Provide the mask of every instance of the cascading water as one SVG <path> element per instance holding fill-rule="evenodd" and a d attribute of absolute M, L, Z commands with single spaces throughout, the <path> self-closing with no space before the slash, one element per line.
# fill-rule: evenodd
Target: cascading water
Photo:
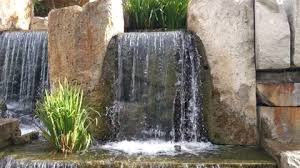
<path fill-rule="evenodd" d="M 112 122 L 115 127 L 117 140 L 141 140 L 145 141 L 154 139 L 162 141 L 191 142 L 207 141 L 207 131 L 205 127 L 202 105 L 203 95 L 201 91 L 202 87 L 201 75 L 201 56 L 198 51 L 195 42 L 194 36 L 186 32 L 153 32 L 151 33 L 126 33 L 118 36 L 118 52 L 116 61 L 115 82 L 115 98 L 114 105 L 111 111 L 112 118 Z M 110 143 L 106 148 L 115 148 Z M 160 146 L 154 142 L 151 141 L 153 146 Z"/>
<path fill-rule="evenodd" d="M 48 39 L 47 32 L 4 32 L 0 34 L 0 98 L 6 102 L 8 110 L 8 115 L 11 117 L 19 118 L 22 124 L 29 125 L 31 124 L 32 112 L 37 98 L 40 97 L 44 90 L 49 87 L 48 74 L 48 49 Z"/>

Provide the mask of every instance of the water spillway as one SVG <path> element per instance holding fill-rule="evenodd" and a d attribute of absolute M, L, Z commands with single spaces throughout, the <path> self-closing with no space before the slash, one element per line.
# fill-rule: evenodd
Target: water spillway
<path fill-rule="evenodd" d="M 207 141 L 207 131 L 205 127 L 204 117 L 202 105 L 203 99 L 201 73 L 201 57 L 195 43 L 195 39 L 191 33 L 179 32 L 162 32 L 140 33 L 126 33 L 118 36 L 118 49 L 116 61 L 115 84 L 115 96 L 114 107 L 112 111 L 113 125 L 116 127 L 118 140 L 137 140 L 158 139 L 180 141 Z"/>
<path fill-rule="evenodd" d="M 47 32 L 4 32 L 0 34 L 0 98 L 6 102 L 9 116 L 19 118 L 23 124 L 30 124 L 29 119 L 34 108 L 35 102 L 49 85 L 48 74 L 48 37 Z"/>

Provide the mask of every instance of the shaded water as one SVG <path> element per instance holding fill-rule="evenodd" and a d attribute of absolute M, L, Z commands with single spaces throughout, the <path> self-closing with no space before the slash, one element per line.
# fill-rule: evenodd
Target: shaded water
<path fill-rule="evenodd" d="M 19 118 L 22 124 L 31 124 L 30 118 L 37 98 L 41 96 L 45 88 L 48 88 L 48 57 L 48 41 L 47 32 L 4 32 L 0 34 L 0 98 L 6 102 L 8 110 L 8 116 Z"/>
<path fill-rule="evenodd" d="M 126 33 L 118 36 L 118 49 L 116 73 L 115 100 L 114 107 L 112 111 L 113 125 L 116 127 L 118 140 L 137 140 L 156 139 L 182 141 L 207 141 L 207 132 L 205 128 L 202 106 L 201 81 L 200 71 L 201 61 L 201 56 L 198 51 L 196 46 L 194 37 L 190 34 L 185 32 L 153 32 L 151 33 Z"/>
<path fill-rule="evenodd" d="M 218 150 L 214 150 L 191 154 L 181 154 L 174 156 L 166 156 L 162 155 L 158 156 L 150 156 L 138 154 L 132 155 L 128 155 L 121 152 L 116 152 L 112 153 L 106 150 L 96 147 L 88 153 L 82 154 L 77 154 L 65 155 L 56 153 L 51 150 L 52 149 L 46 142 L 33 142 L 35 143 L 24 146 L 17 146 L 8 148 L 4 150 L 0 151 L 0 167 L 3 168 L 75 168 L 79 167 L 86 168 L 100 167 L 119 168 L 173 168 L 246 168 L 275 168 L 277 163 L 263 151 L 255 147 L 225 146 L 218 146 Z"/>

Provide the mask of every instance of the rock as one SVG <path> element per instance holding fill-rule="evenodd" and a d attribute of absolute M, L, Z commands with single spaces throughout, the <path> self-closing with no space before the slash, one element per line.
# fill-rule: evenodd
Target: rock
<path fill-rule="evenodd" d="M 30 25 L 30 30 L 46 30 L 47 32 L 48 28 L 48 19 L 47 17 L 43 18 L 45 17 L 33 17 Z"/>
<path fill-rule="evenodd" d="M 257 94 L 259 98 L 260 96 L 260 102 L 259 100 L 257 101 L 262 103 L 263 105 L 272 106 L 291 106 L 295 107 L 296 106 L 300 106 L 300 83 L 284 83 L 280 84 L 257 84 Z"/>
<path fill-rule="evenodd" d="M 49 71 L 52 88 L 58 80 L 66 78 L 68 81 L 80 84 L 80 85 L 83 90 L 88 102 L 98 110 L 105 111 L 107 97 L 102 89 L 103 82 L 101 78 L 103 62 L 108 44 L 113 36 L 124 31 L 124 25 L 122 4 L 122 0 L 96 0 L 98 1 L 88 3 L 82 7 L 75 6 L 54 10 L 49 13 L 49 66 Z M 100 127 L 94 129 L 96 135 L 100 135 L 100 132 L 110 130 L 105 128 L 100 130 Z"/>
<path fill-rule="evenodd" d="M 299 168 L 300 166 L 300 151 L 286 151 L 288 152 L 281 153 L 281 168 Z"/>
<path fill-rule="evenodd" d="M 254 53 L 254 33 L 253 2 L 250 0 L 237 1 L 229 0 L 192 0 L 189 5 L 188 14 L 188 29 L 196 33 L 201 38 L 209 65 L 211 72 L 213 88 L 211 109 L 211 113 L 208 117 L 209 138 L 215 143 L 226 144 L 244 144 L 242 145 L 256 144 L 257 140 L 256 125 L 256 97 L 255 93 L 256 87 Z"/>
<path fill-rule="evenodd" d="M 11 144 L 12 143 L 12 139 L 21 135 L 21 132 L 19 128 L 19 121 L 16 119 L 0 119 L 0 148 L 4 147 Z"/>
<path fill-rule="evenodd" d="M 259 107 L 258 110 L 260 117 L 260 126 L 262 138 L 267 139 L 275 140 L 282 143 L 300 143 L 300 107 Z"/>
<path fill-rule="evenodd" d="M 33 132 L 32 132 L 19 136 L 15 137 L 13 140 L 13 144 L 16 145 L 21 145 L 30 143 L 34 140 L 37 140 L 39 137 L 39 132 L 35 131 Z"/>
<path fill-rule="evenodd" d="M 273 84 L 290 83 L 300 83 L 300 71 L 290 70 L 291 71 L 285 70 L 278 70 L 274 71 L 257 71 L 256 75 L 257 83 L 266 84 Z"/>
<path fill-rule="evenodd" d="M 6 102 L 2 99 L 0 99 L 0 118 L 7 118 L 8 117 L 7 114 L 7 107 Z"/>
<path fill-rule="evenodd" d="M 296 1 L 294 4 L 294 5 L 296 9 L 295 12 L 296 10 L 295 19 L 293 20 L 296 20 L 294 26 L 295 24 L 295 49 L 294 62 L 295 66 L 300 67 L 300 1 Z"/>
<path fill-rule="evenodd" d="M 21 0 L 23 1 L 17 0 L 1 0 L 0 3 L 0 31 L 10 30 L 15 29 L 28 30 L 30 25 L 31 19 L 33 16 L 33 8 L 32 1 L 30 0 Z"/>
<path fill-rule="evenodd" d="M 284 5 L 277 0 L 256 0 L 255 7 L 255 14 L 256 22 L 255 20 L 256 42 L 256 61 L 257 69 L 275 69 L 290 68 L 290 62 L 291 38 L 289 20 Z"/>

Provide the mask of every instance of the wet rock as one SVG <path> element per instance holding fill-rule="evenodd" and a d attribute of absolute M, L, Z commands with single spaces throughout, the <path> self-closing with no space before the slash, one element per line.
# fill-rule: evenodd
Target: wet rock
<path fill-rule="evenodd" d="M 7 118 L 8 117 L 7 114 L 7 106 L 5 101 L 1 99 L 0 100 L 0 118 Z"/>
<path fill-rule="evenodd" d="M 101 90 L 103 82 L 101 78 L 103 63 L 105 57 L 106 49 L 110 41 L 113 36 L 124 31 L 124 25 L 122 4 L 122 0 L 99 0 L 87 3 L 83 7 L 75 6 L 54 10 L 50 12 L 49 17 L 49 71 L 51 82 L 53 87 L 58 80 L 66 78 L 71 82 L 78 83 L 83 90 L 89 104 L 93 105 L 97 110 L 104 111 L 106 106 L 106 95 L 103 95 Z M 94 129 L 95 134 L 99 136 L 103 130 L 98 128 Z M 98 123 L 102 123 L 100 118 Z M 106 131 L 110 129 L 103 129 Z"/>
<path fill-rule="evenodd" d="M 283 1 L 273 0 L 256 0 L 255 7 L 255 16 L 256 20 L 255 24 L 256 38 L 256 61 L 257 69 L 273 69 L 290 68 L 290 62 L 291 38 L 289 20 L 284 6 Z"/>
<path fill-rule="evenodd" d="M 258 110 L 260 117 L 260 126 L 261 138 L 275 140 L 282 143 L 300 143 L 300 107 L 259 107 Z"/>
<path fill-rule="evenodd" d="M 300 83 L 284 83 L 280 84 L 257 84 L 257 92 L 258 98 L 259 96 L 258 102 L 264 105 L 271 106 L 300 106 Z"/>
<path fill-rule="evenodd" d="M 4 147 L 12 143 L 12 140 L 16 137 L 20 136 L 21 134 L 21 132 L 19 128 L 19 121 L 16 119 L 0 119 L 0 148 Z"/>
<path fill-rule="evenodd" d="M 33 16 L 33 8 L 32 1 L 30 0 L 21 0 L 23 1 L 17 0 L 1 0 L 0 3 L 0 31 L 10 30 L 15 29 L 28 30 L 30 25 L 31 19 Z"/>
<path fill-rule="evenodd" d="M 229 144 L 256 144 L 257 135 L 256 130 L 256 87 L 254 53 L 254 35 L 253 0 L 236 1 L 220 0 L 191 0 L 188 11 L 188 29 L 196 33 L 201 38 L 211 72 L 213 91 L 211 94 L 212 97 L 211 108 L 208 121 L 210 138 L 214 143 Z"/>
<path fill-rule="evenodd" d="M 21 136 L 18 136 L 13 139 L 13 144 L 16 145 L 21 145 L 30 143 L 34 140 L 37 140 L 39 137 L 39 132 L 35 131 L 33 132 L 32 132 L 25 134 Z"/>
<path fill-rule="evenodd" d="M 281 168 L 299 168 L 300 166 L 300 151 L 290 151 L 282 153 L 281 154 Z"/>
<path fill-rule="evenodd" d="M 30 25 L 30 30 L 46 30 L 47 32 L 48 28 L 48 18 L 46 17 L 33 17 Z"/>

